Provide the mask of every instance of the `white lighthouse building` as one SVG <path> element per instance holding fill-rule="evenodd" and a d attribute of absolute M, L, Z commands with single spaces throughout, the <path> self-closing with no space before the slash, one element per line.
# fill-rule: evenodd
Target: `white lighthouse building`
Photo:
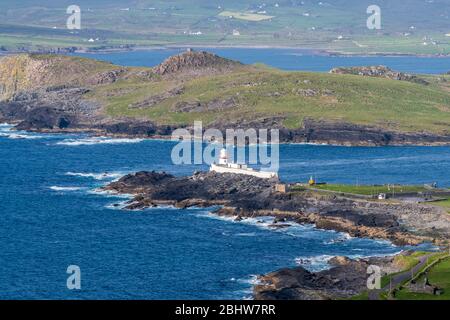
<path fill-rule="evenodd" d="M 224 165 L 225 167 L 228 163 L 228 159 L 227 152 L 225 148 L 223 148 L 222 150 L 221 148 L 219 159 L 219 165 Z"/>
<path fill-rule="evenodd" d="M 220 152 L 218 164 L 211 164 L 210 171 L 221 173 L 229 173 L 249 175 L 254 176 L 260 178 L 269 179 L 274 178 L 278 179 L 278 175 L 276 172 L 260 171 L 250 168 L 244 164 L 237 164 L 228 162 L 228 157 L 226 149 L 222 148 Z"/>

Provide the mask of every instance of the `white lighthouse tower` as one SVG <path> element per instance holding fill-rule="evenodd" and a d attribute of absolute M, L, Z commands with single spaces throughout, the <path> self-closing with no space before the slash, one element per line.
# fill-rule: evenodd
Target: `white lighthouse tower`
<path fill-rule="evenodd" d="M 219 165 L 224 165 L 225 167 L 228 163 L 228 157 L 227 152 L 225 148 L 222 148 L 220 152 L 219 161 Z"/>
<path fill-rule="evenodd" d="M 259 171 L 252 169 L 254 168 L 250 168 L 245 164 L 239 164 L 228 161 L 228 157 L 227 150 L 224 148 L 220 151 L 218 164 L 212 163 L 209 171 L 220 173 L 230 173 L 248 175 L 266 179 L 270 179 L 273 178 L 278 179 L 278 175 L 277 172 Z"/>

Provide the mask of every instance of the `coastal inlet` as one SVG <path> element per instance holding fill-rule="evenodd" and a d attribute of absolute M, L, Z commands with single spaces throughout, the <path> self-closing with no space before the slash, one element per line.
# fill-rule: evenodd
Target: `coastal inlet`
<path fill-rule="evenodd" d="M 396 254 L 405 247 L 396 247 L 387 241 L 353 238 L 344 233 L 319 230 L 308 224 L 304 225 L 292 224 L 286 228 L 272 228 L 273 218 L 259 217 L 237 221 L 233 218 L 211 214 L 212 208 L 194 208 L 179 210 L 172 207 L 159 207 L 136 211 L 121 210 L 113 205 L 130 199 L 114 195 L 94 192 L 106 184 L 135 171 L 165 171 L 180 178 L 190 176 L 196 171 L 208 171 L 208 166 L 173 166 L 170 159 L 170 151 L 175 144 L 168 141 L 107 138 L 100 139 L 78 134 L 51 135 L 12 131 L 5 125 L 1 127 L 0 146 L 0 169 L 3 177 L 0 181 L 0 203 L 3 221 L 0 225 L 1 299 L 50 298 L 71 299 L 75 298 L 174 299 L 178 298 L 205 299 L 239 299 L 251 297 L 256 276 L 289 266 L 302 265 L 313 271 L 329 267 L 327 261 L 333 256 L 357 257 Z M 450 172 L 449 150 L 445 147 L 427 148 L 415 147 L 377 148 L 368 153 L 366 148 L 356 148 L 304 145 L 282 145 L 280 178 L 286 181 L 307 181 L 311 174 L 329 182 L 393 183 L 422 184 L 434 176 L 441 186 L 450 178 L 441 172 Z M 66 289 L 66 268 L 72 264 L 79 265 L 83 274 L 82 291 L 73 292 Z M 439 163 L 438 167 L 428 165 L 432 161 Z M 397 169 L 392 174 L 392 165 Z M 14 134 L 23 135 L 19 139 Z"/>

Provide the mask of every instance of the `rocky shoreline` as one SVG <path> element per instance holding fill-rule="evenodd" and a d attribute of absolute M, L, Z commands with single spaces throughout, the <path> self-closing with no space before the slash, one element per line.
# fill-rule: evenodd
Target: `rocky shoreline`
<path fill-rule="evenodd" d="M 163 172 L 139 172 L 135 174 L 130 174 L 106 186 L 105 190 L 134 195 L 133 199 L 126 205 L 125 209 L 143 209 L 161 204 L 171 204 L 178 208 L 222 206 L 213 212 L 219 215 L 236 217 L 238 219 L 260 216 L 274 216 L 280 221 L 315 224 L 318 228 L 346 232 L 355 237 L 386 239 L 398 244 L 418 244 L 426 241 L 438 243 L 450 235 L 450 220 L 446 212 L 436 207 L 410 203 L 357 199 L 334 195 L 319 193 L 309 190 L 282 193 L 276 191 L 275 187 L 278 181 L 237 174 L 221 174 L 213 172 L 197 172 L 188 177 L 176 177 Z"/>
<path fill-rule="evenodd" d="M 406 133 L 383 130 L 375 127 L 357 125 L 346 123 L 319 121 L 305 118 L 302 129 L 290 129 L 280 126 L 272 127 L 279 129 L 279 143 L 284 144 L 314 144 L 344 146 L 367 146 L 371 147 L 384 146 L 450 146 L 450 136 L 444 135 L 437 135 L 430 133 Z M 123 138 L 161 139 L 170 140 L 172 131 L 182 128 L 193 133 L 193 128 L 188 126 L 166 125 L 158 125 L 151 121 L 139 121 L 128 119 L 119 122 L 115 121 L 109 121 L 97 124 L 75 123 L 77 120 L 66 114 L 54 112 L 46 107 L 32 112 L 28 111 L 19 116 L 20 107 L 15 110 L 15 116 L 2 116 L 1 111 L 8 112 L 10 106 L 0 102 L 0 122 L 11 123 L 15 125 L 14 129 L 42 133 L 85 133 L 100 136 Z M 266 128 L 263 123 L 239 125 L 239 129 L 251 129 Z M 213 128 L 225 132 L 229 128 L 225 125 L 219 124 Z M 269 122 L 276 122 L 276 119 L 268 119 Z M 205 126 L 204 130 L 209 129 Z"/>
<path fill-rule="evenodd" d="M 231 217 L 237 220 L 266 216 L 274 217 L 271 228 L 284 228 L 294 223 L 307 224 L 314 224 L 317 228 L 345 232 L 354 237 L 359 237 L 388 240 L 398 245 L 416 245 L 426 242 L 442 245 L 450 236 L 450 216 L 438 208 L 423 205 L 356 199 L 321 194 L 309 191 L 300 191 L 283 193 L 275 190 L 276 180 L 262 179 L 250 176 L 233 174 L 220 174 L 212 172 L 197 172 L 188 177 L 176 177 L 163 172 L 139 172 L 134 174 L 130 174 L 104 187 L 105 191 L 134 195 L 125 205 L 125 210 L 139 210 L 160 205 L 172 205 L 178 208 L 201 207 L 215 207 L 213 214 Z M 258 299 L 330 299 L 349 297 L 359 293 L 365 288 L 367 276 L 367 266 L 375 261 L 386 268 L 392 268 L 392 257 L 363 259 L 353 261 L 342 257 L 330 260 L 331 269 L 316 273 L 312 273 L 301 267 L 280 270 L 260 277 L 260 284 L 254 287 L 254 297 Z"/>
<path fill-rule="evenodd" d="M 395 257 L 375 257 L 363 259 L 353 260 L 346 257 L 337 256 L 327 261 L 331 268 L 318 272 L 311 272 L 301 266 L 293 268 L 284 268 L 258 277 L 258 284 L 254 286 L 253 293 L 254 300 L 318 300 L 347 299 L 359 294 L 367 290 L 367 268 L 371 265 L 378 265 L 383 273 L 394 273 L 402 270 L 394 263 Z M 402 252 L 401 255 L 409 254 L 409 252 Z"/>

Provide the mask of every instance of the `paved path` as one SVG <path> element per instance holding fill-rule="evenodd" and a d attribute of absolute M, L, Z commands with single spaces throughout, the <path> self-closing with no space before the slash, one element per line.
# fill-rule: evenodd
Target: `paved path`
<path fill-rule="evenodd" d="M 392 277 L 391 285 L 392 283 L 392 289 L 396 288 L 398 286 L 406 281 L 411 279 L 411 269 L 409 269 L 409 270 L 399 273 L 393 276 Z M 391 286 L 389 283 L 388 285 L 382 288 L 383 289 L 374 290 L 370 290 L 369 293 L 369 300 L 379 300 L 380 298 L 380 294 L 382 293 L 389 292 Z M 419 258 L 419 263 L 412 268 L 412 271 L 414 275 L 427 264 L 427 259 L 432 255 L 426 255 Z"/>

